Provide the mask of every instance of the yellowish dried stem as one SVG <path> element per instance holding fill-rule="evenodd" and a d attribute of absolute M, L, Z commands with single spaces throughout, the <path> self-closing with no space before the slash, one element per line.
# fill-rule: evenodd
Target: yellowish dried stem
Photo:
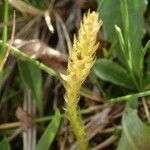
<path fill-rule="evenodd" d="M 79 93 L 82 84 L 85 80 L 89 73 L 91 68 L 93 65 L 95 61 L 95 53 L 97 49 L 99 44 L 97 43 L 96 42 L 97 33 L 102 23 L 98 21 L 98 14 L 95 12 L 90 13 L 90 10 L 85 16 L 84 14 L 83 20 L 81 23 L 79 32 L 78 37 L 74 37 L 74 41 L 73 46 L 71 52 L 71 56 L 69 57 L 68 64 L 67 75 L 61 75 L 64 81 L 64 85 L 66 90 L 65 99 L 67 105 L 66 110 L 68 114 L 68 119 L 69 119 L 78 142 L 79 149 L 82 150 L 87 150 L 88 148 L 88 141 L 85 132 L 83 123 L 80 115 L 79 114 L 78 103 L 80 98 Z"/>

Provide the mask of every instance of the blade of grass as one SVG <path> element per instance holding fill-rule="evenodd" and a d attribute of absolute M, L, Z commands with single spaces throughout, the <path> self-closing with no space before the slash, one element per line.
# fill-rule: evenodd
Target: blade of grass
<path fill-rule="evenodd" d="M 122 16 L 121 14 L 124 27 L 125 35 L 125 37 L 124 35 L 125 39 L 126 44 L 129 44 L 130 40 L 129 39 L 129 19 L 128 10 L 127 1 L 126 0 L 122 0 L 121 3 L 121 10 Z"/>
<path fill-rule="evenodd" d="M 131 56 L 130 48 L 125 45 L 128 44 L 124 39 L 123 36 L 121 29 L 117 26 L 115 24 L 115 27 L 119 41 L 121 47 L 125 58 L 127 62 L 127 67 L 131 77 L 137 89 L 140 91 L 140 88 L 138 83 L 135 77 L 133 69 L 133 65 L 132 61 Z"/>
<path fill-rule="evenodd" d="M 119 28 L 116 24 L 115 27 L 115 28 L 118 38 L 122 51 L 127 62 L 127 64 L 128 70 L 131 66 L 131 65 L 129 61 L 129 58 L 127 50 L 125 43 L 125 41 L 123 37 L 122 30 L 121 32 L 120 26 Z"/>
<path fill-rule="evenodd" d="M 130 29 L 129 14 L 128 9 L 129 9 L 127 4 L 127 0 L 123 0 L 119 2 L 121 2 L 121 7 L 122 19 L 124 27 L 124 33 L 125 31 L 124 35 L 125 43 L 126 50 L 128 54 L 128 61 L 127 59 L 129 66 L 129 71 L 134 82 L 138 90 L 141 91 L 140 86 L 136 80 L 135 73 L 134 73 L 135 71 L 133 70 L 138 68 L 134 68 L 133 63 L 134 63 L 132 59 L 133 54 L 131 46 L 130 42 L 131 44 L 130 33 L 129 35 Z"/>
<path fill-rule="evenodd" d="M 52 120 L 48 126 L 45 130 L 38 142 L 37 145 L 36 149 L 38 150 L 42 150 L 44 147 L 44 150 L 48 150 L 50 147 L 52 143 L 53 142 L 59 127 L 61 119 L 61 115 L 59 111 L 60 110 L 56 110 L 55 114 Z"/>

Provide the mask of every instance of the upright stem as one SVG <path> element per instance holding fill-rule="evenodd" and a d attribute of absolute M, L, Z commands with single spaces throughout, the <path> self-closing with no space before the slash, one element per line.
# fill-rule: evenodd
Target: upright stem
<path fill-rule="evenodd" d="M 80 150 L 87 150 L 88 148 L 88 140 L 85 133 L 86 133 L 84 128 L 84 124 L 82 120 L 81 116 L 79 112 L 80 111 L 75 108 L 78 106 L 75 106 L 68 104 L 67 110 L 68 114 L 68 118 L 70 122 L 73 129 L 73 131 L 75 135 L 78 142 L 78 146 Z"/>
<path fill-rule="evenodd" d="M 3 60 L 3 58 L 5 54 L 5 50 L 6 46 L 5 45 L 7 41 L 7 36 L 8 28 L 7 30 L 8 20 L 8 13 L 9 7 L 8 0 L 4 0 L 4 15 L 3 26 L 2 37 L 3 43 L 0 50 L 0 65 Z"/>
<path fill-rule="evenodd" d="M 78 142 L 78 146 L 80 150 L 87 150 L 88 148 L 88 142 L 84 128 L 84 124 L 83 124 L 81 116 L 79 115 L 80 113 L 78 109 L 78 103 L 80 98 L 79 94 L 82 84 L 83 83 L 90 72 L 90 70 L 92 67 L 95 61 L 95 53 L 98 47 L 98 43 L 96 41 L 97 33 L 99 30 L 102 23 L 102 22 L 98 21 L 98 14 L 94 12 L 90 13 L 90 10 L 83 18 L 81 22 L 78 37 L 74 37 L 74 40 L 71 55 L 69 58 L 68 63 L 67 75 L 63 75 L 63 73 L 61 76 L 64 81 L 64 85 L 66 90 L 65 99 L 67 106 L 66 111 L 68 115 L 68 119 L 69 119 Z"/>

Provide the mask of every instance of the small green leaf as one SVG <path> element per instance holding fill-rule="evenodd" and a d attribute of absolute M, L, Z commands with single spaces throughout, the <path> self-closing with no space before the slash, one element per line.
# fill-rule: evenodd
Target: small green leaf
<path fill-rule="evenodd" d="M 102 49 L 103 54 L 104 58 L 108 59 L 112 54 L 114 45 L 116 45 L 114 44 L 116 43 L 112 44 L 110 48 L 109 49 L 109 50 L 105 48 Z"/>
<path fill-rule="evenodd" d="M 150 150 L 150 127 L 149 127 L 142 122 L 139 117 L 138 117 L 136 108 L 134 108 L 130 105 L 133 103 L 128 102 L 128 103 L 124 112 L 123 117 L 122 123 L 123 127 L 123 132 L 120 140 L 119 143 L 117 150 Z M 134 100 L 137 101 L 137 99 Z M 133 99 L 132 102 L 134 101 Z"/>
<path fill-rule="evenodd" d="M 103 59 L 99 60 L 95 63 L 95 64 L 93 68 L 93 71 L 95 75 L 105 81 L 108 81 L 121 86 L 125 87 L 130 88 L 134 87 L 134 85 L 127 72 L 124 68 L 117 64 L 109 60 Z"/>
<path fill-rule="evenodd" d="M 42 116 L 43 112 L 42 99 L 42 77 L 41 70 L 34 65 L 28 62 L 18 62 L 19 72 L 22 80 L 25 86 L 30 89 L 33 95 L 35 100 L 36 100 L 37 107 L 41 116 Z"/>
<path fill-rule="evenodd" d="M 124 55 L 124 57 L 127 61 L 128 59 L 128 54 L 127 50 L 123 36 L 122 32 L 120 28 L 120 26 L 119 28 L 116 24 L 115 27 L 115 28 L 118 38 L 121 48 L 122 51 Z"/>
<path fill-rule="evenodd" d="M 55 137 L 60 124 L 61 116 L 60 112 L 58 111 L 60 110 L 56 110 L 55 114 L 52 120 L 45 130 L 38 142 L 37 145 L 36 150 L 43 150 L 41 149 L 47 150 L 49 149 L 51 145 L 54 140 Z"/>
<path fill-rule="evenodd" d="M 0 141 L 0 150 L 11 150 L 11 148 L 9 143 L 6 139 L 2 139 L 4 140 Z"/>
<path fill-rule="evenodd" d="M 108 58 L 109 57 L 109 53 L 106 48 L 103 48 L 102 50 L 104 57 L 104 58 Z"/>

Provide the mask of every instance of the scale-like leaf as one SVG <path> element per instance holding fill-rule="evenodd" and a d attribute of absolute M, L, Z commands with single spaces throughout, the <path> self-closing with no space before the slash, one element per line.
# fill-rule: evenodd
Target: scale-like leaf
<path fill-rule="evenodd" d="M 102 80 L 111 82 L 118 85 L 125 87 L 130 88 L 134 87 L 134 85 L 127 72 L 124 68 L 117 64 L 109 60 L 105 59 L 101 59 L 99 60 L 98 60 L 95 64 L 93 68 L 93 71 L 97 77 L 101 78 Z"/>
<path fill-rule="evenodd" d="M 131 100 L 127 105 L 123 115 L 122 126 L 123 124 L 123 132 L 118 146 L 117 150 L 150 150 L 150 127 L 149 127 L 143 123 L 140 119 L 137 114 L 137 110 L 132 107 L 131 104 Z M 137 98 L 135 101 L 137 102 Z M 132 101 L 134 101 L 133 99 Z"/>
<path fill-rule="evenodd" d="M 48 126 L 45 130 L 38 142 L 37 145 L 36 150 L 43 150 L 41 149 L 47 150 L 49 149 L 55 137 L 60 124 L 61 116 L 60 112 L 58 111 L 60 110 L 56 110 L 55 114 L 52 120 Z"/>

